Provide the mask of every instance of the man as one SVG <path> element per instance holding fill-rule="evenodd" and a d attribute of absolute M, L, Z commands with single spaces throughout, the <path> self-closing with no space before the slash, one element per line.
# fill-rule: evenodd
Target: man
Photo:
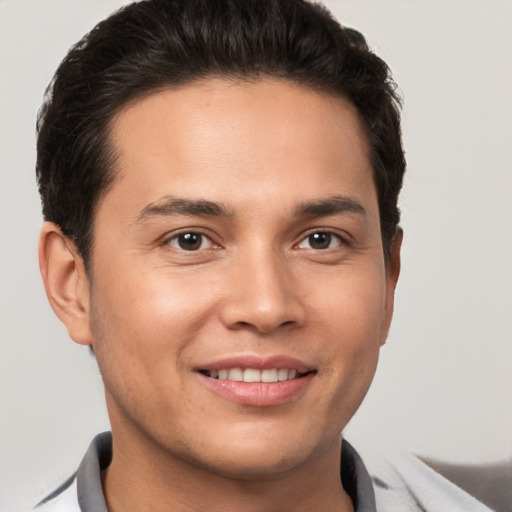
<path fill-rule="evenodd" d="M 381 345 L 385 342 L 393 310 L 393 296 L 399 273 L 401 233 L 397 203 L 405 165 L 401 143 L 397 96 L 386 65 L 370 51 L 360 33 L 340 26 L 323 8 L 301 1 L 148 1 L 132 4 L 101 23 L 72 49 L 55 74 L 39 119 L 37 174 L 45 219 L 39 246 L 41 270 L 50 303 L 74 341 L 92 348 L 102 374 L 112 431 L 95 439 L 74 477 L 40 503 L 39 510 L 119 511 L 124 510 L 370 511 L 377 510 L 423 510 L 432 503 L 452 510 L 487 509 L 414 459 L 370 474 L 356 451 L 339 435 L 361 403 L 373 377 Z"/>

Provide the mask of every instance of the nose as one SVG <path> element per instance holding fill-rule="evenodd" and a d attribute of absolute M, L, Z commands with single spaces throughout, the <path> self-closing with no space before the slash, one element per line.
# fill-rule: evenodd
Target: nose
<path fill-rule="evenodd" d="M 291 269 L 275 255 L 262 256 L 260 252 L 259 257 L 253 256 L 238 262 L 232 267 L 227 285 L 229 290 L 222 305 L 221 318 L 225 326 L 230 329 L 238 329 L 249 328 L 261 334 L 268 334 L 280 328 L 298 326 L 302 325 L 305 321 L 305 308 L 301 298 L 298 280 Z"/>

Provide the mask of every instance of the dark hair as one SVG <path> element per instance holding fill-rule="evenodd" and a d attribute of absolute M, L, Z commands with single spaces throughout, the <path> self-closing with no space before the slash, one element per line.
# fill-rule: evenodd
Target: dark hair
<path fill-rule="evenodd" d="M 353 29 L 342 27 L 323 6 L 303 0 L 146 0 L 128 5 L 100 23 L 71 49 L 60 65 L 46 92 L 45 101 L 38 115 L 37 176 L 45 219 L 56 223 L 75 244 L 87 267 L 92 247 L 95 208 L 114 180 L 115 157 L 108 143 L 109 124 L 114 116 L 128 101 L 166 87 L 175 87 L 210 77 L 222 77 L 246 80 L 268 77 L 291 81 L 322 92 L 347 98 L 357 108 L 367 134 L 378 197 L 384 253 L 387 258 L 399 221 L 397 202 L 405 168 L 400 129 L 399 99 L 387 65 L 369 49 L 364 37 Z"/>

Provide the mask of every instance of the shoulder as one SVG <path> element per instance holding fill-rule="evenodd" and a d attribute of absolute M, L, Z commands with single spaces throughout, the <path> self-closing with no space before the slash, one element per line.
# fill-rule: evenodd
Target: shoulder
<path fill-rule="evenodd" d="M 110 432 L 104 432 L 96 436 L 91 443 L 78 468 L 77 472 L 40 502 L 33 510 L 37 512 L 107 512 L 101 481 L 101 471 L 109 465 L 112 457 L 112 436 Z"/>
<path fill-rule="evenodd" d="M 372 478 L 378 512 L 409 512 L 413 510 L 432 512 L 449 510 L 451 512 L 493 512 L 490 508 L 437 471 L 412 454 L 401 451 L 387 451 L 383 453 L 369 453 L 363 449 L 362 456 Z"/>
<path fill-rule="evenodd" d="M 442 462 L 437 460 L 420 457 L 423 462 L 450 481 L 476 498 L 490 506 L 494 510 L 505 512 L 512 512 L 512 459 L 495 462 L 488 462 L 477 464 L 457 464 Z"/>
<path fill-rule="evenodd" d="M 36 512 L 80 512 L 80 508 L 78 503 L 76 474 L 74 474 L 61 485 L 40 502 L 33 510 Z"/>

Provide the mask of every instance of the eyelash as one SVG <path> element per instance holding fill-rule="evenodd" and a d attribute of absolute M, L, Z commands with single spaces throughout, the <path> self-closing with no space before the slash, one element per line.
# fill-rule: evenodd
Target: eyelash
<path fill-rule="evenodd" d="M 198 230 L 188 230 L 173 234 L 172 236 L 168 237 L 163 240 L 162 245 L 174 247 L 178 250 L 191 253 L 199 251 L 205 240 L 208 240 L 212 246 L 217 246 L 215 247 L 209 247 L 208 249 L 215 249 L 221 247 L 213 241 L 211 237 L 204 233 Z M 196 249 L 186 249 L 178 245 L 180 237 L 183 237 L 187 235 L 193 235 L 201 238 L 200 246 Z M 173 245 L 174 240 L 177 245 Z"/>
<path fill-rule="evenodd" d="M 208 249 L 216 249 L 221 247 L 214 242 L 210 236 L 198 230 L 187 230 L 174 234 L 162 241 L 162 245 L 171 246 L 181 251 L 191 253 L 207 249 L 202 247 L 203 244 L 207 239 L 212 246 L 207 248 Z M 303 248 L 307 250 L 322 251 L 326 251 L 342 245 L 348 245 L 346 239 L 339 234 L 329 230 L 325 230 L 317 229 L 306 234 L 294 247 L 299 247 L 315 235 L 327 235 L 329 247 L 321 248 L 317 248 L 311 247 L 311 240 L 309 240 L 309 247 Z M 187 236 L 188 235 L 192 235 L 200 238 L 200 245 L 196 248 L 191 248 L 187 249 L 179 245 L 181 237 Z M 330 247 L 333 238 L 337 240 L 335 247 Z M 172 244 L 176 241 L 176 245 Z"/>
<path fill-rule="evenodd" d="M 325 229 L 318 229 L 312 231 L 305 235 L 297 245 L 300 245 L 307 241 L 311 237 L 315 235 L 328 235 L 329 246 L 333 238 L 337 240 L 337 244 L 333 247 L 329 247 L 320 249 L 312 247 L 311 246 L 305 249 L 309 250 L 326 251 L 330 249 L 333 249 L 339 246 L 346 245 L 348 244 L 345 238 L 344 238 L 338 233 Z"/>

